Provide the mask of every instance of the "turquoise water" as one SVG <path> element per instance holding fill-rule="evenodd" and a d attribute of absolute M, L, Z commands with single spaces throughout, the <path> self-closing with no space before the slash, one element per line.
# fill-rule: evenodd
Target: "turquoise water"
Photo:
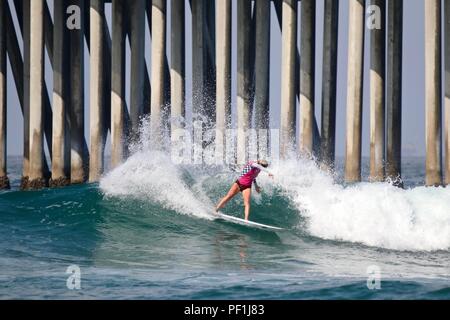
<path fill-rule="evenodd" d="M 423 179 L 421 159 L 412 159 L 404 164 L 405 175 L 409 175 L 406 190 L 398 190 L 387 184 L 344 186 L 309 163 L 292 161 L 272 168 L 276 175 L 274 182 L 262 176 L 259 183 L 264 187 L 263 195 L 253 197 L 251 220 L 287 228 L 277 233 L 251 229 L 211 219 L 210 206 L 227 191 L 236 174 L 223 170 L 182 167 L 170 164 L 164 156 L 143 152 L 134 156 L 121 167 L 105 175 L 100 183 L 34 192 L 22 192 L 15 189 L 0 194 L 0 299 L 28 298 L 37 299 L 347 299 L 450 299 L 450 189 L 426 189 L 418 186 Z M 81 289 L 68 290 L 66 269 L 75 264 L 81 269 Z M 372 265 L 379 269 L 381 289 L 373 291 L 367 287 L 368 270 Z M 18 186 L 20 174 L 20 159 L 10 158 L 12 185 Z M 242 216 L 242 200 L 236 197 L 223 212 Z"/>

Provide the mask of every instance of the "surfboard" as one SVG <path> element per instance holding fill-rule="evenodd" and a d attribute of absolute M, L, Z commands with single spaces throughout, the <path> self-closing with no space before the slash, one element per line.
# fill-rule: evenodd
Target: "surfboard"
<path fill-rule="evenodd" d="M 219 219 L 230 222 L 238 224 L 243 226 L 261 229 L 264 230 L 277 231 L 284 230 L 283 228 L 267 225 L 250 221 L 247 221 L 243 219 L 227 215 L 220 213 L 215 213 L 215 216 Z"/>

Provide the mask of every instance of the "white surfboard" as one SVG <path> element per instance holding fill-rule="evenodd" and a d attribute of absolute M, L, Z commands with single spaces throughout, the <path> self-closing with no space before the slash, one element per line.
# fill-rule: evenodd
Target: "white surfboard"
<path fill-rule="evenodd" d="M 245 220 L 243 219 L 227 215 L 220 213 L 216 213 L 215 216 L 219 219 L 234 223 L 248 227 L 251 227 L 265 230 L 276 231 L 285 230 L 282 228 L 272 226 Z"/>

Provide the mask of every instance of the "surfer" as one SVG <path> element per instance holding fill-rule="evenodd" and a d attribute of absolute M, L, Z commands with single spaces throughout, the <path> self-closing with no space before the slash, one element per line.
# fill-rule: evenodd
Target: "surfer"
<path fill-rule="evenodd" d="M 250 210 L 251 188 L 253 183 L 255 184 L 255 188 L 256 192 L 260 193 L 261 189 L 258 185 L 256 181 L 257 177 L 261 171 L 267 172 L 270 175 L 268 176 L 273 178 L 273 174 L 266 169 L 269 165 L 266 160 L 260 160 L 256 161 L 249 161 L 244 167 L 239 178 L 235 182 L 231 187 L 229 191 L 225 197 L 220 201 L 216 208 L 216 213 L 225 206 L 227 202 L 233 198 L 237 194 L 241 191 L 243 196 L 245 209 L 245 220 L 248 221 Z"/>

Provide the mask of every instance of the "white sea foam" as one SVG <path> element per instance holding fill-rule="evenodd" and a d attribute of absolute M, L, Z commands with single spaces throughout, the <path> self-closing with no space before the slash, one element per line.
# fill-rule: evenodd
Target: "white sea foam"
<path fill-rule="evenodd" d="M 361 183 L 346 187 L 336 183 L 332 176 L 319 169 L 313 161 L 292 159 L 279 162 L 270 169 L 277 175 L 273 182 L 264 174 L 257 180 L 262 183 L 266 196 L 270 197 L 272 186 L 282 190 L 301 215 L 306 218 L 306 231 L 313 236 L 330 240 L 352 242 L 378 247 L 397 250 L 423 251 L 450 250 L 450 189 L 418 187 L 405 190 L 397 188 L 387 183 Z M 211 191 L 206 182 L 212 177 L 207 171 L 195 170 L 194 183 L 188 182 L 183 177 L 183 169 L 172 162 L 170 156 L 163 152 L 155 151 L 151 148 L 149 119 L 146 119 L 141 127 L 141 143 L 133 147 L 134 154 L 123 164 L 110 172 L 100 181 L 100 187 L 106 195 L 143 198 L 180 213 L 210 219 L 213 206 Z M 214 179 L 225 178 L 221 175 L 215 175 Z"/>
<path fill-rule="evenodd" d="M 307 220 L 308 231 L 311 235 L 325 239 L 361 243 L 366 245 L 398 250 L 424 251 L 445 250 L 450 249 L 450 189 L 419 187 L 405 190 L 397 188 L 387 183 L 362 183 L 351 186 L 345 187 L 334 182 L 333 178 L 316 167 L 313 162 L 305 160 L 290 160 L 282 163 L 276 168 L 277 174 L 277 185 L 284 190 Z"/>
<path fill-rule="evenodd" d="M 100 187 L 106 196 L 132 197 L 151 201 L 166 209 L 174 210 L 180 213 L 193 215 L 204 218 L 211 219 L 212 204 L 200 200 L 199 194 L 195 194 L 190 186 L 185 183 L 182 178 L 183 173 L 182 169 L 173 164 L 168 156 L 163 153 L 155 151 L 140 151 L 129 158 L 125 163 L 108 173 L 100 182 Z"/>
<path fill-rule="evenodd" d="M 148 200 L 159 205 L 163 208 L 175 211 L 182 214 L 186 214 L 208 219 L 212 219 L 212 212 L 214 207 L 207 197 L 195 182 L 188 185 L 183 178 L 183 168 L 173 163 L 169 154 L 167 151 L 159 151 L 154 148 L 155 143 L 152 139 L 151 119 L 149 116 L 141 120 L 140 130 L 140 141 L 129 146 L 133 154 L 121 165 L 114 169 L 101 179 L 100 183 L 100 187 L 106 196 L 115 196 Z M 159 141 L 170 141 L 170 138 L 163 135 L 156 137 Z M 169 146 L 170 142 L 165 144 Z"/>
<path fill-rule="evenodd" d="M 352 242 L 389 249 L 419 251 L 450 250 L 450 189 L 419 187 L 405 190 L 397 188 L 387 183 L 362 183 L 347 187 L 337 184 L 330 175 L 318 169 L 313 162 L 305 160 L 285 160 L 271 169 L 276 173 L 274 183 L 263 174 L 259 179 L 266 192 L 266 196 L 270 196 L 270 186 L 274 184 L 277 188 L 281 189 L 306 220 L 306 231 L 314 236 L 329 240 Z M 100 187 L 106 195 L 132 197 L 147 199 L 167 209 L 174 210 L 180 213 L 210 219 L 213 203 L 209 199 L 208 190 L 204 190 L 202 181 L 211 177 L 207 174 L 196 173 L 197 184 L 188 185 L 183 178 L 183 169 L 172 163 L 169 156 L 157 151 L 140 151 L 133 155 L 122 165 L 108 173 L 100 182 Z"/>

